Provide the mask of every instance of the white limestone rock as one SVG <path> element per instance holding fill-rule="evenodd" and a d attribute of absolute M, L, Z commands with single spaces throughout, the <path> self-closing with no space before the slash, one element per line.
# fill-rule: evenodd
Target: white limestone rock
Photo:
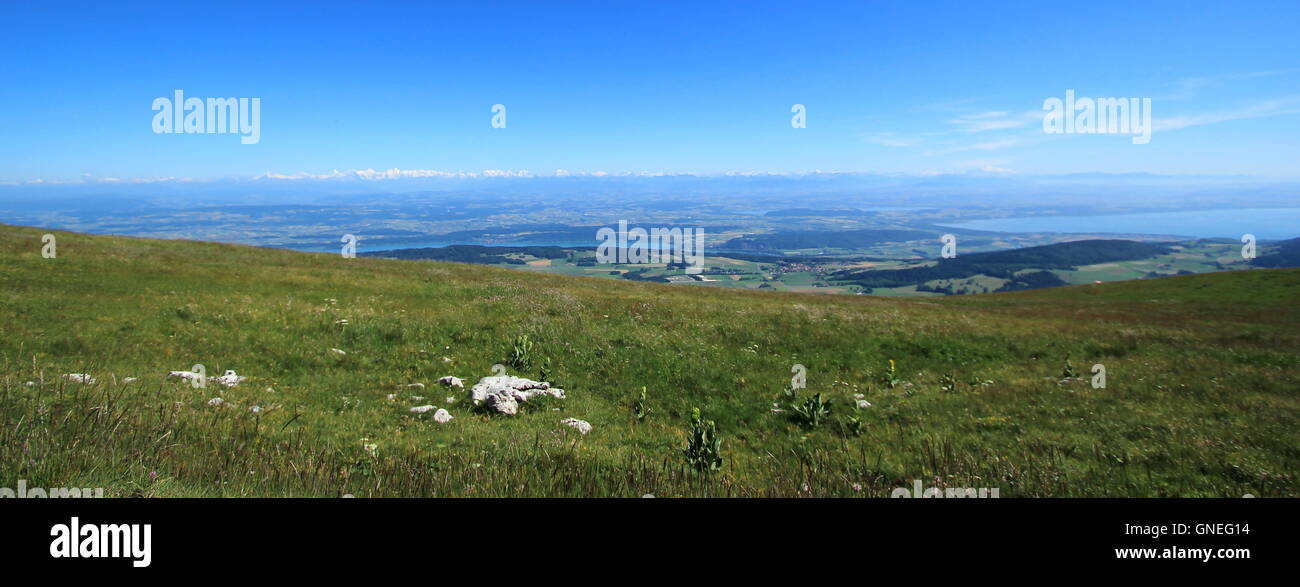
<path fill-rule="evenodd" d="M 576 429 L 583 435 L 588 434 L 592 428 L 591 424 L 586 421 L 574 418 L 567 418 L 560 423 Z"/>
<path fill-rule="evenodd" d="M 499 413 L 516 414 L 519 403 L 526 402 L 537 396 L 544 395 L 564 399 L 564 390 L 551 387 L 548 382 L 541 382 L 519 377 L 505 375 L 484 377 L 469 390 L 468 397 L 476 405 L 486 405 L 488 409 Z"/>

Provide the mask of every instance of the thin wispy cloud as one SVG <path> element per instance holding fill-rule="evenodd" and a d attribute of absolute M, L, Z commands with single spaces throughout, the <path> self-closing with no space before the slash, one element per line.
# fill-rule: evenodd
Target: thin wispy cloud
<path fill-rule="evenodd" d="M 1189 115 L 1156 118 L 1153 123 L 1155 132 L 1170 131 L 1193 127 L 1232 121 L 1280 116 L 1300 113 L 1300 97 L 1289 97 L 1261 102 L 1248 106 L 1235 109 Z"/>
<path fill-rule="evenodd" d="M 948 123 L 954 126 L 961 132 L 973 133 L 1012 129 L 1025 127 L 1036 117 L 1041 118 L 1041 113 L 1024 113 L 1014 115 L 1006 111 L 989 111 L 964 115 L 948 121 Z"/>
<path fill-rule="evenodd" d="M 1209 89 L 1227 86 L 1233 82 L 1300 74 L 1300 68 L 1284 69 L 1189 77 L 1175 81 L 1173 92 L 1159 98 L 1165 100 L 1185 100 L 1190 99 Z"/>

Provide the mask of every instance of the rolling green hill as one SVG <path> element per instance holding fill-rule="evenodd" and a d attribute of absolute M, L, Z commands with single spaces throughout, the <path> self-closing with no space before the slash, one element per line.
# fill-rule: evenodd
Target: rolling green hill
<path fill-rule="evenodd" d="M 982 275 L 1010 280 L 1008 290 L 1050 287 L 1066 284 L 1046 269 L 1069 269 L 1082 265 L 1139 259 L 1167 253 L 1171 249 L 1162 245 L 1123 240 L 1085 240 L 1011 250 L 965 254 L 949 259 L 941 259 L 933 265 L 888 270 L 842 271 L 832 277 L 838 279 L 851 281 L 866 287 L 897 287 L 917 284 L 935 280 L 964 279 Z"/>
<path fill-rule="evenodd" d="M 0 226 L 0 485 L 103 487 L 108 496 L 301 496 L 884 496 L 918 478 L 929 486 L 1000 488 L 1000 496 L 1297 496 L 1300 465 L 1300 269 L 1257 270 L 919 301 L 686 287 L 540 274 L 477 265 L 361 258 L 194 242 L 148 240 L 57 232 L 57 258 L 42 258 L 40 229 Z M 487 415 L 435 381 L 450 374 L 472 383 L 496 365 L 564 388 L 568 397 L 528 403 L 517 416 Z M 684 459 L 694 407 L 717 426 L 723 460 L 718 471 L 697 472 Z M 807 388 L 796 395 L 801 406 L 817 393 L 831 408 L 823 418 L 800 418 L 782 395 L 796 363 L 807 368 Z M 247 378 L 240 386 L 197 389 L 165 375 L 199 364 L 212 376 L 231 368 Z M 428 404 L 447 409 L 455 419 L 442 424 L 408 409 Z M 1106 388 L 1093 388 L 1087 379 L 1094 363 L 1106 366 Z M 592 425 L 586 436 L 560 422 L 570 417 Z M 82 385 L 60 375 L 89 373 L 96 382 Z M 855 393 L 871 404 L 857 410 Z"/>

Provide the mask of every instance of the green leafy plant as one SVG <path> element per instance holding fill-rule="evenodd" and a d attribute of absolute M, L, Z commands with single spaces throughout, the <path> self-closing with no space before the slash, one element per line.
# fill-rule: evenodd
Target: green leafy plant
<path fill-rule="evenodd" d="M 1076 378 L 1079 376 L 1078 373 L 1072 365 L 1068 357 L 1066 357 L 1063 368 L 1061 374 L 1061 378 Z"/>
<path fill-rule="evenodd" d="M 686 448 L 683 452 L 688 464 L 697 471 L 704 472 L 720 469 L 723 463 L 723 458 L 721 454 L 721 440 L 718 435 L 714 420 L 703 420 L 699 408 L 693 408 L 691 419 L 691 434 Z"/>
<path fill-rule="evenodd" d="M 633 409 L 636 417 L 638 421 L 643 421 L 650 413 L 650 409 L 648 405 L 647 392 L 647 388 L 643 386 L 637 399 L 634 404 Z"/>
<path fill-rule="evenodd" d="M 894 359 L 890 359 L 888 368 L 881 378 L 881 383 L 882 383 L 892 389 L 902 382 L 899 378 Z"/>
<path fill-rule="evenodd" d="M 533 364 L 533 343 L 527 334 L 516 336 L 508 361 L 510 365 L 516 369 L 523 371 L 530 371 Z"/>
<path fill-rule="evenodd" d="M 831 403 L 823 399 L 821 394 L 817 393 L 812 396 L 791 405 L 791 412 L 798 423 L 807 428 L 818 428 L 831 414 Z"/>
<path fill-rule="evenodd" d="M 551 361 L 549 357 L 544 357 L 541 361 L 541 365 L 539 369 L 539 377 L 541 381 L 551 381 Z"/>
<path fill-rule="evenodd" d="M 865 431 L 865 423 L 861 418 L 861 408 L 857 402 L 853 402 L 853 411 L 845 416 L 843 422 L 846 431 L 854 436 L 859 436 Z"/>
<path fill-rule="evenodd" d="M 798 393 L 797 395 L 798 388 L 790 385 L 787 385 L 783 387 L 781 398 L 786 404 L 794 404 L 798 399 Z"/>

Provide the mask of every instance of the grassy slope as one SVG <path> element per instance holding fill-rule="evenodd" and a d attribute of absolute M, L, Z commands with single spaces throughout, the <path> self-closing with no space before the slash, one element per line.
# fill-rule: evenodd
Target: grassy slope
<path fill-rule="evenodd" d="M 58 233 L 58 259 L 40 258 L 40 230 L 0 226 L 0 415 L 0 485 L 105 487 L 108 495 L 642 495 L 885 495 L 915 478 L 956 487 L 999 487 L 1002 495 L 1224 496 L 1297 494 L 1300 397 L 1300 270 L 1251 271 L 926 301 L 694 288 L 541 274 L 479 266 L 340 257 L 224 245 Z M 461 401 L 448 407 L 456 418 L 444 425 L 408 414 L 407 382 L 424 382 L 426 403 L 446 405 L 435 378 L 452 373 L 473 382 L 507 359 L 514 337 L 527 334 L 569 395 L 512 418 L 478 415 Z M 838 420 L 810 432 L 769 411 L 796 362 L 808 366 L 808 389 L 834 399 L 836 420 L 847 414 L 850 394 L 860 390 L 871 402 L 862 436 L 846 434 Z M 722 472 L 704 477 L 684 470 L 680 454 L 693 405 L 718 422 L 726 461 Z M 250 378 L 237 388 L 196 390 L 162 376 L 199 362 L 213 375 L 231 368 Z M 1096 361 L 1108 367 L 1107 389 L 1057 382 L 1066 356 L 1083 373 Z M 641 386 L 648 386 L 652 415 L 638 424 L 630 408 Z M 890 358 L 910 385 L 890 388 L 877 382 Z M 558 423 L 567 416 L 589 420 L 595 429 L 583 438 Z M 89 371 L 99 379 L 93 386 L 63 382 L 58 374 Z M 205 403 L 218 394 L 235 408 L 212 408 Z M 944 373 L 959 383 L 942 390 Z"/>

